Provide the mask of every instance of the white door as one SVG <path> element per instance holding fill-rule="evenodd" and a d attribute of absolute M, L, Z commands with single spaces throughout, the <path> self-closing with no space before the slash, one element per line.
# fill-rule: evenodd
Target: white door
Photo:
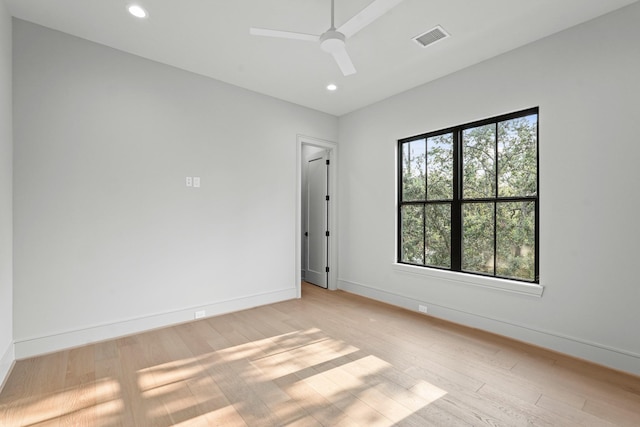
<path fill-rule="evenodd" d="M 322 152 L 309 159 L 307 166 L 307 229 L 305 233 L 306 243 L 306 256 L 307 254 L 305 281 L 326 288 L 328 287 L 327 279 L 328 273 L 328 202 L 328 174 L 329 162 L 327 152 Z"/>

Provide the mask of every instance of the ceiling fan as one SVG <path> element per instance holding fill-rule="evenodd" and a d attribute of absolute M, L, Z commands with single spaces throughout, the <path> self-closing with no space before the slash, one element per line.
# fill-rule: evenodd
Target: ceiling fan
<path fill-rule="evenodd" d="M 335 28 L 334 21 L 334 0 L 331 0 L 331 27 L 324 33 L 319 35 L 250 27 L 250 34 L 254 35 L 319 42 L 322 49 L 332 55 L 343 74 L 347 76 L 357 72 L 346 49 L 345 41 L 371 23 L 382 16 L 397 5 L 404 0 L 375 0 L 361 11 L 338 28 Z"/>

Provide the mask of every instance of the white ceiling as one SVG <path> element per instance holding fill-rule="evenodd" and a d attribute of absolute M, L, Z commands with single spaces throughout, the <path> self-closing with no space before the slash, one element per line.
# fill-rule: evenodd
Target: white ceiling
<path fill-rule="evenodd" d="M 126 8 L 133 0 L 4 0 L 15 17 L 29 21 L 134 54 L 288 101 L 339 116 L 401 92 L 637 1 L 627 0 L 405 0 L 390 12 L 347 40 L 347 48 L 358 73 L 344 78 L 331 56 L 311 42 L 252 36 L 248 32 L 251 26 L 318 34 L 330 27 L 330 0 L 135 0 L 149 11 L 149 18 L 142 21 L 129 15 Z M 373 0 L 336 0 L 336 28 L 365 7 Z M 452 36 L 423 50 L 411 38 L 440 24 Z M 330 81 L 340 86 L 337 92 L 328 92 L 325 88 Z"/>

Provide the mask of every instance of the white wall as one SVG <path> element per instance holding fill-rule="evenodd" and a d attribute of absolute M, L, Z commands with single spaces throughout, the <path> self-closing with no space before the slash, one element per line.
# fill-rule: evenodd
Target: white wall
<path fill-rule="evenodd" d="M 0 389 L 14 361 L 13 332 L 13 304 L 12 241 L 13 237 L 12 214 L 12 148 L 13 144 L 12 129 L 12 28 L 11 17 L 6 9 L 4 1 L 0 0 Z"/>
<path fill-rule="evenodd" d="M 638 220 L 640 177 L 639 159 L 640 75 L 640 4 L 636 4 L 340 118 L 339 138 L 341 147 L 340 192 L 340 287 L 416 310 L 418 302 L 426 303 L 431 314 L 552 348 L 640 375 L 640 341 L 637 329 L 640 324 L 638 266 L 640 255 L 640 228 Z M 540 189 L 541 205 L 540 264 L 541 284 L 546 288 L 541 298 L 471 286 L 460 281 L 406 273 L 395 268 L 395 152 L 397 139 L 539 105 L 540 109 Z"/>
<path fill-rule="evenodd" d="M 15 327 L 16 355 L 20 357 L 148 328 L 192 319 L 196 310 L 206 309 L 208 315 L 296 297 L 295 269 L 296 157 L 297 133 L 335 141 L 337 134 L 337 118 L 150 61 L 16 19 L 14 23 L 15 163 Z M 201 189 L 185 187 L 185 176 L 201 176 Z"/>

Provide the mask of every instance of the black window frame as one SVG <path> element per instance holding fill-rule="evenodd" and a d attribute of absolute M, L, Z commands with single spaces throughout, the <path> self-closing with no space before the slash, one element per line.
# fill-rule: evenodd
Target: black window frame
<path fill-rule="evenodd" d="M 539 236 L 540 186 L 539 127 L 540 119 L 539 106 L 459 125 L 397 140 L 397 222 L 396 226 L 397 240 L 397 249 L 396 260 L 398 264 L 409 265 L 418 267 L 464 273 L 484 277 L 496 278 L 519 282 L 539 284 Z M 498 135 L 496 131 L 496 141 L 495 145 L 496 193 L 494 197 L 474 198 L 464 199 L 462 193 L 463 161 L 462 156 L 463 132 L 468 129 L 494 124 L 497 126 L 501 122 L 524 117 L 536 114 L 536 192 L 534 196 L 505 197 L 498 194 L 498 179 L 499 161 L 497 153 L 498 147 Z M 428 184 L 425 181 L 425 195 L 424 200 L 403 201 L 403 145 L 410 142 L 434 137 L 447 134 L 453 134 L 453 195 L 451 200 L 427 200 Z M 424 207 L 431 204 L 441 204 L 447 203 L 451 205 L 451 258 L 450 268 L 425 264 L 425 254 L 422 264 L 411 263 L 402 260 L 402 206 L 415 205 Z M 535 204 L 534 233 L 535 244 L 534 253 L 534 280 L 501 276 L 496 274 L 497 238 L 496 224 L 497 220 L 496 211 L 498 203 L 511 201 L 529 201 Z M 462 216 L 464 203 L 493 203 L 494 207 L 494 253 L 493 274 L 470 271 L 462 270 L 462 250 L 463 231 Z M 426 218 L 423 212 L 423 239 L 426 235 L 424 228 Z"/>

